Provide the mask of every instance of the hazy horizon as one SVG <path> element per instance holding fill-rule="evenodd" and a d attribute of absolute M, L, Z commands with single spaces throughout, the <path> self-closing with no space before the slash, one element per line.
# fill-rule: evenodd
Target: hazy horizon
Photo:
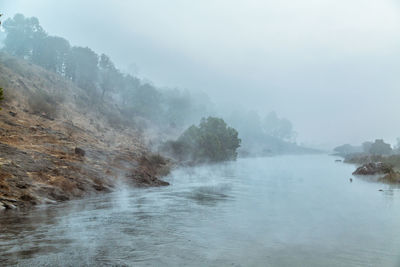
<path fill-rule="evenodd" d="M 56 1 L 42 0 L 36 1 L 6 0 L 0 7 L 6 18 L 18 13 L 38 17 L 44 28 L 51 34 L 65 37 L 74 45 L 89 46 L 97 52 L 109 54 L 119 67 L 151 81 L 159 86 L 174 87 L 206 92 L 217 106 L 224 107 L 239 106 L 259 111 L 262 116 L 273 110 L 292 121 L 295 129 L 298 133 L 298 142 L 327 147 L 347 143 L 357 144 L 367 140 L 382 138 L 393 144 L 400 133 L 400 124 L 394 115 L 400 111 L 396 101 L 400 96 L 400 79 L 396 71 L 400 66 L 400 13 L 398 1 L 303 1 L 299 3 L 295 1 L 202 1 L 197 3 L 173 0 L 168 2 L 153 0 L 144 2 L 138 1 Z"/>

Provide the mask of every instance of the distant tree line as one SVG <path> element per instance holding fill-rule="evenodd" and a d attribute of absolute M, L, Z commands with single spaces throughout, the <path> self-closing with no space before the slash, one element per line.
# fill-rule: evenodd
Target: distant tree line
<path fill-rule="evenodd" d="M 298 153 L 304 150 L 302 148 L 297 146 L 295 142 L 296 137 L 296 133 L 293 128 L 292 123 L 287 119 L 278 117 L 275 112 L 268 113 L 265 117 L 261 117 L 257 111 L 246 111 L 242 109 L 237 109 L 228 116 L 226 122 L 239 131 L 242 143 L 239 153 L 243 156 L 261 156 L 274 154 L 293 153 Z"/>
<path fill-rule="evenodd" d="M 121 72 L 107 55 L 103 54 L 99 55 L 87 47 L 73 46 L 64 38 L 47 34 L 40 24 L 38 19 L 34 17 L 29 18 L 17 13 L 13 18 L 6 19 L 3 24 L 6 34 L 3 50 L 12 55 L 22 58 L 71 80 L 77 86 L 86 90 L 93 104 L 99 104 L 107 98 L 112 97 L 119 103 L 124 114 L 130 115 L 135 114 L 156 122 L 176 127 L 182 127 L 202 117 L 211 103 L 201 103 L 187 92 L 178 90 L 161 90 L 150 84 L 142 82 L 139 78 Z"/>
<path fill-rule="evenodd" d="M 342 156 L 354 154 L 379 155 L 382 156 L 395 154 L 399 154 L 399 149 L 392 149 L 391 145 L 387 143 L 385 143 L 383 139 L 377 139 L 373 142 L 368 141 L 364 142 L 363 142 L 361 146 L 354 146 L 349 144 L 345 144 L 334 148 L 334 151 L 339 155 L 344 155 Z"/>

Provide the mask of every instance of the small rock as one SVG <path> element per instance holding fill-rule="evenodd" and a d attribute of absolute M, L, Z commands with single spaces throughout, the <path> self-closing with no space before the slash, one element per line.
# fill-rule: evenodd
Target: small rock
<path fill-rule="evenodd" d="M 10 111 L 9 110 L 9 114 L 13 117 L 14 117 L 18 114 L 17 113 Z"/>
<path fill-rule="evenodd" d="M 22 183 L 18 183 L 17 185 L 16 183 L 16 187 L 17 187 L 21 189 L 26 189 L 27 188 L 27 184 Z"/>
<path fill-rule="evenodd" d="M 24 195 L 19 198 L 24 201 L 33 202 L 34 198 L 32 196 L 28 195 Z"/>
<path fill-rule="evenodd" d="M 10 203 L 3 203 L 3 206 L 7 209 L 15 209 L 18 208 L 14 205 Z"/>
<path fill-rule="evenodd" d="M 41 117 L 48 120 L 54 121 L 54 118 L 43 112 L 40 114 L 40 118 Z"/>
<path fill-rule="evenodd" d="M 82 149 L 78 147 L 76 147 L 75 150 L 75 154 L 80 155 L 78 156 L 84 157 L 85 155 L 85 151 Z"/>
<path fill-rule="evenodd" d="M 48 204 L 56 204 L 57 202 L 57 201 L 46 198 L 43 198 L 42 201 L 43 203 Z"/>

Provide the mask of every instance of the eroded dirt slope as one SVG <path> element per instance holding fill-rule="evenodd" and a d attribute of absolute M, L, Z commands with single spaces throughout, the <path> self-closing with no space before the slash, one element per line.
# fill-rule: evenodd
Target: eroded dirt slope
<path fill-rule="evenodd" d="M 157 169 L 164 169 L 168 162 L 145 160 L 151 157 L 147 147 L 146 134 L 135 129 L 134 124 L 121 123 L 115 125 L 116 121 L 122 121 L 112 103 L 102 103 L 102 111 L 84 104 L 88 97 L 83 90 L 74 86 L 57 75 L 22 61 L 0 54 L 0 87 L 5 88 L 6 100 L 2 102 L 0 114 L 0 209 L 31 206 L 36 204 L 67 200 L 91 194 L 112 190 L 117 184 L 147 186 L 168 184 L 158 179 L 161 173 Z"/>

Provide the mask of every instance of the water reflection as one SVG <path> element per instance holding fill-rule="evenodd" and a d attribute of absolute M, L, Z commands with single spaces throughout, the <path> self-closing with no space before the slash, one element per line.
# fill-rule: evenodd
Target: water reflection
<path fill-rule="evenodd" d="M 214 206 L 220 201 L 229 200 L 227 199 L 233 198 L 227 194 L 230 188 L 230 185 L 221 185 L 219 186 L 201 186 L 197 188 L 193 189 L 193 191 L 188 194 L 187 195 L 188 198 L 195 200 L 197 204 L 209 206 Z"/>

